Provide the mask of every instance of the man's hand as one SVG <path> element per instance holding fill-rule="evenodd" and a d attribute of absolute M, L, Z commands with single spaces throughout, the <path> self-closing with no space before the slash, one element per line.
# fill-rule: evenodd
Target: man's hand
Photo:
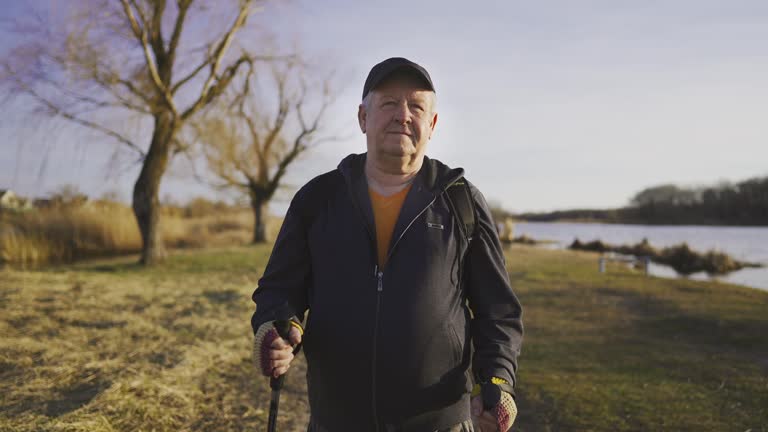
<path fill-rule="evenodd" d="M 290 367 L 290 364 L 295 357 L 293 353 L 294 346 L 298 345 L 301 341 L 301 335 L 296 327 L 292 327 L 289 336 L 289 342 L 278 336 L 272 341 L 269 355 L 270 365 L 272 371 L 271 375 L 275 378 L 287 372 Z"/>
<path fill-rule="evenodd" d="M 261 370 L 262 374 L 266 376 L 279 377 L 287 372 L 294 357 L 293 351 L 295 346 L 301 342 L 302 338 L 301 331 L 293 325 L 290 331 L 288 341 L 280 337 L 271 322 L 263 324 L 255 336 L 254 345 L 254 361 Z"/>
<path fill-rule="evenodd" d="M 482 394 L 471 398 L 471 413 L 473 424 L 477 432 L 507 432 L 511 427 L 517 414 L 517 409 L 514 400 L 510 394 L 502 391 L 500 400 L 493 409 L 487 412 L 483 408 Z"/>
<path fill-rule="evenodd" d="M 500 432 L 497 423 L 495 416 L 490 411 L 483 411 L 482 396 L 476 396 L 471 399 L 471 409 L 472 421 L 476 432 Z"/>

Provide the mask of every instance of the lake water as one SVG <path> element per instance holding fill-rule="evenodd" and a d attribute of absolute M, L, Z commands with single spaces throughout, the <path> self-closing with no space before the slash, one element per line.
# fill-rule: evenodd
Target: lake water
<path fill-rule="evenodd" d="M 768 265 L 768 227 L 722 227 L 700 226 L 661 226 L 579 223 L 562 223 L 520 222 L 515 225 L 514 236 L 526 235 L 537 240 L 554 240 L 553 247 L 567 248 L 576 237 L 583 242 L 598 240 L 614 245 L 639 243 L 644 237 L 656 248 L 672 246 L 686 241 L 694 251 L 705 252 L 712 249 L 726 253 L 741 261 L 760 263 Z M 715 278 L 719 280 L 768 290 L 768 267 L 753 269 L 745 269 Z M 669 267 L 652 264 L 650 270 L 652 275 L 664 277 L 677 277 L 676 272 Z M 688 276 L 693 279 L 709 280 L 714 279 L 704 273 Z"/>

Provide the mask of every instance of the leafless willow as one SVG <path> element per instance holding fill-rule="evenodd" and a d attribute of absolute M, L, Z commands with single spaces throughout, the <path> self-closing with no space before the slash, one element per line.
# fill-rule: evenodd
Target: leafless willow
<path fill-rule="evenodd" d="M 133 208 L 143 239 L 141 262 L 148 265 L 163 260 L 165 253 L 158 230 L 159 212 L 158 188 L 171 156 L 186 149 L 181 132 L 194 116 L 221 96 L 239 74 L 252 70 L 254 62 L 271 58 L 254 56 L 235 48 L 234 41 L 258 6 L 255 0 L 101 0 L 78 2 L 84 6 L 81 11 L 67 12 L 67 21 L 56 27 L 42 18 L 17 23 L 17 35 L 24 40 L 2 63 L 1 82 L 16 94 L 30 97 L 44 113 L 98 131 L 134 154 L 142 167 L 133 189 Z M 151 120 L 151 134 L 128 130 L 113 121 L 137 113 Z M 215 15 L 221 19 L 209 19 L 209 15 Z"/>
<path fill-rule="evenodd" d="M 326 114 L 335 99 L 330 76 L 319 82 L 310 82 L 307 67 L 296 60 L 289 62 L 273 63 L 262 66 L 269 73 L 256 73 L 259 67 L 252 67 L 244 80 L 231 88 L 230 95 L 206 113 L 203 121 L 197 123 L 197 136 L 209 168 L 216 178 L 215 186 L 219 188 L 236 188 L 248 195 L 254 214 L 253 243 L 267 241 L 265 210 L 281 184 L 289 166 L 304 152 L 322 142 L 336 139 L 328 131 Z"/>

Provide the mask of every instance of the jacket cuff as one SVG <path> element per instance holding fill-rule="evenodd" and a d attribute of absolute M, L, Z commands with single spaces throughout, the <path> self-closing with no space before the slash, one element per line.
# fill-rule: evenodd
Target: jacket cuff
<path fill-rule="evenodd" d="M 514 388 L 516 383 L 515 378 L 507 369 L 501 368 L 491 368 L 493 369 L 488 369 L 477 371 L 474 373 L 475 381 L 480 383 L 485 382 L 489 382 L 496 378 L 501 384 L 501 382 L 505 383 Z"/>
<path fill-rule="evenodd" d="M 501 378 L 496 377 L 492 377 L 489 383 L 499 386 L 502 391 L 510 394 L 514 399 L 515 395 L 514 390 L 512 386 L 505 380 Z M 482 384 L 487 384 L 487 382 L 482 383 L 478 383 L 474 385 L 471 393 L 472 397 L 478 396 L 481 392 Z"/>

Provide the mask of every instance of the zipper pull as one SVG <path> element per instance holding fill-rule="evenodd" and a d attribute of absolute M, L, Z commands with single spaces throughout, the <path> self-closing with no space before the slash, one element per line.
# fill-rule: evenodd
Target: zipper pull
<path fill-rule="evenodd" d="M 383 272 L 379 271 L 377 274 L 378 280 L 378 291 L 381 292 L 383 291 Z"/>

